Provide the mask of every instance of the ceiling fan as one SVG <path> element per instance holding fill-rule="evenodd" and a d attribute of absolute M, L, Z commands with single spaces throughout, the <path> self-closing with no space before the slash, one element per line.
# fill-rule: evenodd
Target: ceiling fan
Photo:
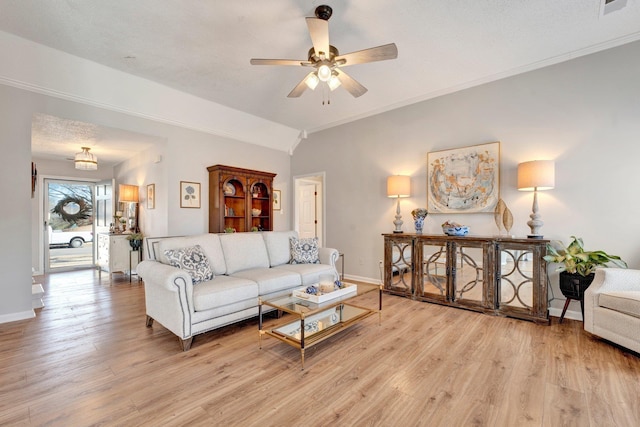
<path fill-rule="evenodd" d="M 314 69 L 287 95 L 291 98 L 300 97 L 307 87 L 314 90 L 320 82 L 326 82 L 331 91 L 342 85 L 353 97 L 358 97 L 367 92 L 366 88 L 343 71 L 340 67 L 397 58 L 397 46 L 393 43 L 340 55 L 337 48 L 329 43 L 329 34 L 328 21 L 332 14 L 332 8 L 326 5 L 320 5 L 315 10 L 316 17 L 307 17 L 306 20 L 313 47 L 308 51 L 308 60 L 269 59 L 251 59 L 250 64 L 255 65 L 277 65 L 310 67 Z"/>

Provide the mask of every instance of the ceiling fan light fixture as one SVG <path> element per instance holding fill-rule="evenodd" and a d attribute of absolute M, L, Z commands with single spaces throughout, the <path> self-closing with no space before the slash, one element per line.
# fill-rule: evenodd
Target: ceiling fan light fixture
<path fill-rule="evenodd" d="M 335 90 L 337 88 L 341 85 L 341 82 L 336 74 L 333 74 L 327 83 L 331 91 Z"/>
<path fill-rule="evenodd" d="M 91 153 L 89 153 L 90 147 L 81 147 L 82 151 L 75 154 L 74 161 L 75 165 L 75 169 L 82 170 L 97 170 L 98 166 L 97 161 L 97 157 Z"/>
<path fill-rule="evenodd" d="M 309 89 L 314 90 L 317 86 L 318 85 L 320 80 L 316 74 L 317 73 L 310 73 L 305 80 L 305 83 Z"/>
<path fill-rule="evenodd" d="M 317 71 L 318 77 L 321 81 L 326 82 L 330 79 L 332 75 L 332 71 L 330 67 L 328 65 L 324 64 L 319 67 Z"/>

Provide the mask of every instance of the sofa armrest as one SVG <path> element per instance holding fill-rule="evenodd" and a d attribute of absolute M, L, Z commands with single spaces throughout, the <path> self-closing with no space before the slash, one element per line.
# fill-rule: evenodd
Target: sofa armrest
<path fill-rule="evenodd" d="M 172 266 L 164 264 L 154 260 L 144 260 L 136 266 L 136 271 L 143 280 L 145 282 L 153 283 L 154 285 L 164 287 L 170 291 L 176 292 L 177 290 L 174 283 L 177 278 L 182 277 L 187 282 L 192 282 L 188 272 Z"/>
<path fill-rule="evenodd" d="M 156 261 L 146 260 L 137 265 L 136 270 L 142 279 L 145 287 L 145 296 L 146 314 L 164 326 L 182 339 L 186 339 L 192 336 L 192 316 L 194 312 L 192 278 L 187 272 L 175 267 L 163 264 Z"/>
<path fill-rule="evenodd" d="M 336 270 L 336 264 L 339 257 L 339 253 L 337 249 L 331 248 L 319 248 L 319 255 L 320 263 L 330 265 Z"/>
<path fill-rule="evenodd" d="M 598 268 L 596 272 L 593 282 L 585 292 L 585 294 L 589 293 L 593 295 L 609 291 L 636 291 L 640 290 L 640 270 L 617 268 Z"/>
<path fill-rule="evenodd" d="M 598 268 L 595 273 L 594 280 L 584 293 L 584 329 L 593 333 L 594 323 L 594 310 L 599 304 L 599 294 L 610 291 L 636 291 L 640 290 L 640 270 L 616 268 Z"/>

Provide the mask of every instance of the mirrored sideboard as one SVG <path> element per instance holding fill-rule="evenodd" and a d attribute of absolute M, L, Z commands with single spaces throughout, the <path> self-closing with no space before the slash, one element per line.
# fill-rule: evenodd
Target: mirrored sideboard
<path fill-rule="evenodd" d="M 546 263 L 543 258 L 548 240 L 520 238 L 471 236 L 459 237 L 442 235 L 404 234 L 384 234 L 384 292 L 418 300 L 474 310 L 494 315 L 506 316 L 528 320 L 549 325 Z"/>

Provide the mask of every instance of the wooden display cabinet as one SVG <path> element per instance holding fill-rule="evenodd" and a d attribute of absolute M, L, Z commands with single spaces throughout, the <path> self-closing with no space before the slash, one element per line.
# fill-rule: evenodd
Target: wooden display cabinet
<path fill-rule="evenodd" d="M 272 183 L 276 174 L 272 173 L 239 168 L 221 165 L 207 167 L 209 174 L 209 232 L 218 233 L 225 232 L 226 229 L 232 229 L 238 232 L 245 232 L 257 229 L 261 231 L 273 231 L 273 194 Z"/>

